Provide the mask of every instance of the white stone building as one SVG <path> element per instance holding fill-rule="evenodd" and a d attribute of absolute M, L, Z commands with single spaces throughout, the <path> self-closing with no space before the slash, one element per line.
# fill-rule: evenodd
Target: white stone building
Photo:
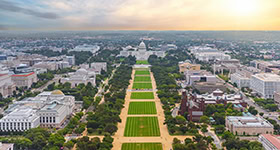
<path fill-rule="evenodd" d="M 30 88 L 32 84 L 38 81 L 37 76 L 35 72 L 30 72 L 32 73 L 26 73 L 16 74 L 12 75 L 12 80 L 16 85 L 18 87 L 25 87 Z"/>
<path fill-rule="evenodd" d="M 233 73 L 235 74 L 231 74 L 230 79 L 232 83 L 236 83 L 237 87 L 240 88 L 246 87 L 250 87 L 250 78 L 248 78 L 245 76 L 238 73 Z"/>
<path fill-rule="evenodd" d="M 69 73 L 67 78 L 63 78 L 61 79 L 61 83 L 65 83 L 67 82 L 71 83 L 71 86 L 74 87 L 80 84 L 81 83 L 82 83 L 86 84 L 90 82 L 94 87 L 96 84 L 96 76 L 94 72 L 87 71 L 87 70 L 82 68 L 78 70 L 74 73 Z"/>
<path fill-rule="evenodd" d="M 13 90 L 14 91 L 16 90 L 16 86 L 15 86 L 14 82 L 12 82 L 11 76 L 8 74 L 0 74 L 0 92 L 4 98 L 5 98 L 13 94 Z"/>
<path fill-rule="evenodd" d="M 64 58 L 63 56 L 63 61 L 66 62 L 68 62 L 70 66 L 76 65 L 75 64 L 75 56 L 65 56 Z"/>
<path fill-rule="evenodd" d="M 29 129 L 38 127 L 40 124 L 40 117 L 36 114 L 36 110 L 31 109 L 33 108 L 25 107 L 21 107 L 16 109 L 12 112 L 0 119 L 0 130 L 6 132 L 12 131 L 13 132 L 25 131 Z"/>
<path fill-rule="evenodd" d="M 191 52 L 196 58 L 197 59 L 200 61 L 205 61 L 205 62 L 217 60 L 230 60 L 231 58 L 231 56 L 227 54 L 223 53 L 225 52 L 220 51 L 217 49 L 216 49 L 210 47 L 200 46 L 197 46 L 189 48 Z"/>
<path fill-rule="evenodd" d="M 226 128 L 231 132 L 234 134 L 241 135 L 251 135 L 268 134 L 273 134 L 274 130 L 274 129 L 273 125 L 266 120 L 260 117 L 252 116 L 227 116 L 225 120 L 226 122 Z"/>
<path fill-rule="evenodd" d="M 74 110 L 75 104 L 75 100 L 74 96 L 67 96 L 63 94 L 60 90 L 56 90 L 51 92 L 43 92 L 35 97 L 26 98 L 21 101 L 17 101 L 10 105 L 8 109 L 6 109 L 4 113 L 4 118 L 0 119 L 0 123 L 3 122 L 7 123 L 12 121 L 15 122 L 20 120 L 15 120 L 16 117 L 24 119 L 26 113 L 30 117 L 29 121 L 32 125 L 22 129 L 21 126 L 14 126 L 12 131 L 22 131 L 39 126 L 44 127 L 51 127 L 58 128 L 66 121 L 67 117 L 71 116 Z M 0 128 L 3 131 L 7 131 L 3 129 L 8 125 L 3 124 Z M 35 116 L 33 118 L 30 116 Z"/>
<path fill-rule="evenodd" d="M 127 57 L 131 55 L 131 56 L 135 56 L 137 60 L 148 60 L 149 56 L 151 55 L 155 55 L 159 57 L 163 57 L 165 56 L 165 52 L 163 51 L 147 51 L 145 43 L 143 41 L 139 44 L 138 48 L 134 49 L 131 46 L 131 49 L 127 49 L 127 48 L 122 51 L 121 51 L 119 56 L 122 56 Z"/>
<path fill-rule="evenodd" d="M 275 74 L 267 73 L 261 73 L 253 75 L 252 76 L 250 80 L 250 87 L 253 91 L 258 93 L 258 94 L 264 98 L 272 98 L 274 97 L 274 93 L 280 91 L 280 76 Z"/>
<path fill-rule="evenodd" d="M 100 48 L 98 45 L 92 45 L 82 44 L 84 45 L 79 45 L 77 46 L 73 49 L 69 50 L 69 52 L 75 51 L 78 52 L 92 52 L 93 54 L 97 52 Z"/>
<path fill-rule="evenodd" d="M 102 69 L 103 70 L 107 72 L 107 63 L 105 62 L 93 62 L 92 64 L 91 62 L 90 69 L 91 70 L 95 70 L 93 71 L 97 74 L 101 74 Z"/>

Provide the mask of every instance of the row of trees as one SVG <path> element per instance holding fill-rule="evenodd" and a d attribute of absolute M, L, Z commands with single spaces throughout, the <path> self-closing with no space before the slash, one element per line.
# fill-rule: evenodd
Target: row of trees
<path fill-rule="evenodd" d="M 223 144 L 221 144 L 229 150 L 263 150 L 263 148 L 262 144 L 256 141 L 241 140 L 234 135 L 230 132 L 229 131 L 225 131 L 222 135 L 221 138 L 226 141 Z"/>
<path fill-rule="evenodd" d="M 64 144 L 65 140 L 62 134 L 57 133 L 53 134 L 52 134 L 48 131 L 46 129 L 40 128 L 33 128 L 23 133 L 23 136 L 7 137 L 1 137 L 0 140 L 1 142 L 8 143 L 14 143 L 14 147 L 15 149 L 19 149 L 38 150 L 38 149 L 43 150 L 59 150 Z"/>
<path fill-rule="evenodd" d="M 218 150 L 213 142 L 214 141 L 211 136 L 203 136 L 199 134 L 194 134 L 196 135 L 192 138 L 194 139 L 188 138 L 186 138 L 183 143 L 179 140 L 176 138 L 173 139 L 173 149 L 176 150 L 211 150 Z"/>
<path fill-rule="evenodd" d="M 101 142 L 100 138 L 96 137 L 95 137 L 91 139 L 89 137 L 85 136 L 81 138 L 80 137 L 77 141 L 77 149 L 80 150 L 109 150 L 113 147 L 112 142 L 113 144 L 113 138 L 109 135 L 106 134 Z"/>
<path fill-rule="evenodd" d="M 132 67 L 125 65 L 120 65 L 117 69 L 113 77 L 109 82 L 109 92 L 104 95 L 105 103 L 98 105 L 95 111 L 95 113 L 89 113 L 88 117 L 87 118 L 87 125 L 88 131 L 89 133 L 98 134 L 104 134 L 108 133 L 112 135 L 113 133 L 117 131 L 117 126 L 116 126 L 118 122 L 121 122 L 119 115 L 123 107 L 126 91 L 126 89 L 129 84 L 129 81 L 131 78 Z"/>
<path fill-rule="evenodd" d="M 186 125 L 187 119 L 186 121 L 187 114 L 183 116 L 178 116 L 174 119 L 171 114 L 171 109 L 175 107 L 175 103 L 176 103 L 180 102 L 180 98 L 181 98 L 178 94 L 178 89 L 181 89 L 180 88 L 176 83 L 176 79 L 180 79 L 181 77 L 179 73 L 178 64 L 180 60 L 187 58 L 183 56 L 187 54 L 180 53 L 182 52 L 178 50 L 178 54 L 172 53 L 168 54 L 165 58 L 159 58 L 153 55 L 148 59 L 149 63 L 152 65 L 151 70 L 153 72 L 157 85 L 157 90 L 158 88 L 157 94 L 160 99 L 163 106 L 165 117 L 165 124 L 167 124 L 168 129 L 171 135 L 172 134 L 180 135 L 187 134 L 193 134 L 198 133 L 197 127 L 191 122 L 190 122 Z M 177 55 L 182 54 L 179 56 Z"/>

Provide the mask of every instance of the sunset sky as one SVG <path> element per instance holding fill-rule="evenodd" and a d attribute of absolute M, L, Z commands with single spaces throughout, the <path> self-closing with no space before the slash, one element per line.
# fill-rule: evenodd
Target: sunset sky
<path fill-rule="evenodd" d="M 89 30 L 280 30 L 280 0 L 0 0 L 0 30 Z"/>

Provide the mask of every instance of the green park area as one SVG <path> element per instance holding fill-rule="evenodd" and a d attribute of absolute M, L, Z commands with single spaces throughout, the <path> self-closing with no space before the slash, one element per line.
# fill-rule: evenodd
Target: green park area
<path fill-rule="evenodd" d="M 149 64 L 147 60 L 138 60 L 137 59 L 136 64 Z"/>
<path fill-rule="evenodd" d="M 147 70 L 136 70 L 135 73 L 135 75 L 150 75 L 150 72 Z"/>
<path fill-rule="evenodd" d="M 131 95 L 131 99 L 154 99 L 154 95 L 153 92 L 132 92 Z"/>
<path fill-rule="evenodd" d="M 156 117 L 128 117 L 126 123 L 125 129 L 124 136 L 129 137 L 141 137 L 156 136 L 160 136 L 160 131 L 159 127 L 158 118 Z"/>
<path fill-rule="evenodd" d="M 162 144 L 160 143 L 123 143 L 122 145 L 122 149 L 120 150 L 162 150 Z"/>
<path fill-rule="evenodd" d="M 134 81 L 135 82 L 150 82 L 151 80 L 150 76 L 135 76 Z"/>
<path fill-rule="evenodd" d="M 133 83 L 133 89 L 152 89 L 152 83 Z"/>
<path fill-rule="evenodd" d="M 155 114 L 157 113 L 156 110 L 155 102 L 130 102 L 129 105 L 128 114 L 131 115 L 146 114 Z"/>

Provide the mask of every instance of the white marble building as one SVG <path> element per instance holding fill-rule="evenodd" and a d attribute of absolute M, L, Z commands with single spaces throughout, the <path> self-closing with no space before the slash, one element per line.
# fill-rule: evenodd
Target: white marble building
<path fill-rule="evenodd" d="M 220 60 L 230 60 L 231 58 L 231 56 L 227 54 L 226 54 L 222 51 L 217 50 L 219 49 L 210 48 L 212 47 L 200 46 L 194 46 L 196 47 L 191 47 L 189 48 L 191 52 L 195 57 L 197 59 L 200 61 L 209 62 L 207 61 Z"/>
<path fill-rule="evenodd" d="M 16 86 L 15 86 L 14 82 L 12 82 L 11 76 L 8 74 L 0 74 L 0 92 L 4 98 L 5 98 L 13 94 L 13 90 L 14 91 L 16 90 Z"/>
<path fill-rule="evenodd" d="M 151 55 L 155 55 L 159 57 L 163 57 L 165 56 L 165 52 L 163 51 L 147 51 L 145 43 L 142 41 L 137 48 L 133 49 L 131 46 L 131 49 L 127 49 L 127 48 L 122 51 L 121 51 L 119 56 L 122 56 L 127 57 L 131 55 L 131 56 L 135 56 L 137 60 L 148 60 L 149 56 Z"/>
<path fill-rule="evenodd" d="M 101 74 L 102 69 L 103 70 L 107 72 L 107 63 L 105 62 L 93 62 L 92 64 L 91 62 L 90 68 L 90 72 L 92 70 L 97 74 Z"/>
<path fill-rule="evenodd" d="M 12 112 L 0 119 L 0 130 L 6 132 L 12 131 L 14 132 L 21 131 L 25 131 L 29 129 L 38 127 L 40 124 L 39 119 L 40 117 L 36 114 L 36 110 L 31 109 L 33 108 L 25 107 L 19 107 Z"/>
<path fill-rule="evenodd" d="M 253 91 L 258 93 L 259 94 L 264 98 L 271 99 L 274 97 L 274 93 L 280 91 L 280 76 L 275 74 L 267 73 L 260 73 L 258 74 L 252 75 L 250 81 L 250 87 Z"/>
<path fill-rule="evenodd" d="M 34 72 L 30 72 L 28 73 L 24 73 L 16 74 L 12 75 L 12 80 L 16 85 L 18 87 L 25 87 L 30 88 L 32 84 L 38 81 L 37 74 Z"/>
<path fill-rule="evenodd" d="M 17 101 L 10 105 L 9 104 L 9 109 L 5 110 L 4 117 L 0 121 L 0 131 L 24 131 L 38 126 L 45 127 L 53 127 L 57 128 L 61 126 L 67 118 L 67 117 L 71 116 L 74 110 L 75 104 L 75 98 L 72 96 L 67 96 L 63 94 L 60 90 L 56 90 L 51 92 L 43 92 L 35 97 L 26 98 L 21 101 Z M 26 127 L 25 124 L 26 121 L 28 124 Z M 6 127 L 8 122 L 9 128 Z M 21 122 L 24 124 L 22 128 Z M 15 123 L 17 125 L 12 125 Z M 22 118 L 23 120 L 19 120 Z M 18 121 L 20 124 L 18 125 Z"/>
<path fill-rule="evenodd" d="M 74 87 L 75 87 L 81 83 L 82 83 L 86 84 L 90 82 L 94 87 L 96 84 L 96 75 L 95 73 L 91 71 L 87 71 L 87 70 L 82 68 L 78 70 L 74 73 L 69 73 L 67 78 L 63 78 L 61 79 L 61 83 L 63 83 L 63 84 L 67 82 L 71 83 L 71 86 Z"/>

